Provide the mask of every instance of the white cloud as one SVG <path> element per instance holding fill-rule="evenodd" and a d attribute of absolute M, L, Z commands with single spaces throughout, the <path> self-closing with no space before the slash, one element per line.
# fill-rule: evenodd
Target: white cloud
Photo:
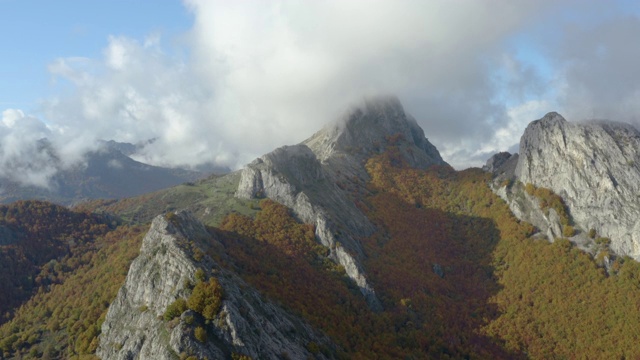
<path fill-rule="evenodd" d="M 66 164 L 81 162 L 83 153 L 95 147 L 96 138 L 138 143 L 154 138 L 136 158 L 157 165 L 195 165 L 209 161 L 235 168 L 278 146 L 300 142 L 338 115 L 350 104 L 372 94 L 391 93 L 398 96 L 448 162 L 459 168 L 481 164 L 495 151 L 512 149 L 528 122 L 556 109 L 572 119 L 597 116 L 626 120 L 637 119 L 640 101 L 640 75 L 635 64 L 640 63 L 640 50 L 633 35 L 639 32 L 638 18 L 621 19 L 615 11 L 594 1 L 463 1 L 452 5 L 450 1 L 265 1 L 234 1 L 184 0 L 194 16 L 193 28 L 174 42 L 183 48 L 167 48 L 159 34 L 149 34 L 144 40 L 111 35 L 100 59 L 78 57 L 57 59 L 48 67 L 54 81 L 65 93 L 45 101 L 42 109 L 48 125 L 37 129 L 52 138 Z M 12 110 L 3 115 L 3 135 L 18 141 L 14 125 L 35 126 L 34 119 Z M 531 41 L 527 49 L 544 59 L 544 72 L 530 59 L 520 59 L 512 43 L 516 39 Z M 2 143 L 4 154 L 23 147 L 7 141 Z"/>
<path fill-rule="evenodd" d="M 608 19 L 592 26 L 573 27 L 567 29 L 567 37 L 555 48 L 550 51 L 551 56 L 557 63 L 562 72 L 559 82 L 562 90 L 561 99 L 564 110 L 570 119 L 609 119 L 634 123 L 636 126 L 640 125 L 640 60 L 640 44 L 635 40 L 635 36 L 640 33 L 640 16 L 626 16 L 621 18 Z"/>
<path fill-rule="evenodd" d="M 38 140 L 48 137 L 51 132 L 42 122 L 35 118 L 24 114 L 20 109 L 7 109 L 2 112 L 2 120 L 0 124 L 0 166 L 0 176 L 15 181 L 22 182 L 26 184 L 45 187 L 49 186 L 49 180 L 56 172 L 54 161 L 46 146 Z"/>
<path fill-rule="evenodd" d="M 447 1 L 382 1 L 266 2 L 233 2 L 188 0 L 196 19 L 192 34 L 195 63 L 203 77 L 213 84 L 217 95 L 211 103 L 214 112 L 236 124 L 241 133 L 231 132 L 233 141 L 246 139 L 263 151 L 282 144 L 301 140 L 342 111 L 349 104 L 371 94 L 396 93 L 443 153 L 451 153 L 461 146 L 469 146 L 472 153 L 481 141 L 491 136 L 492 128 L 509 121 L 504 108 L 492 102 L 496 89 L 491 76 L 499 49 L 505 38 L 526 24 L 533 22 L 550 3 L 540 2 L 503 3 L 494 7 L 488 2 L 468 1 L 462 6 L 453 6 Z M 526 80 L 536 80 L 530 73 L 511 89 L 525 85 Z M 460 159 L 456 165 L 469 163 L 468 159 Z M 248 133 L 242 129 L 256 129 Z"/>

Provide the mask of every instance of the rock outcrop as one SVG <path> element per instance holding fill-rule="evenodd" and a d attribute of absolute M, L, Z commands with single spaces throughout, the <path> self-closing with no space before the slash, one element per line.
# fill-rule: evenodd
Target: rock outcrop
<path fill-rule="evenodd" d="M 200 222 L 187 212 L 179 212 L 173 216 L 156 216 L 143 242 L 140 253 L 131 265 L 126 281 L 109 309 L 103 325 L 97 355 L 103 359 L 175 359 L 181 356 L 215 359 L 231 358 L 231 354 L 246 355 L 254 359 L 280 359 L 286 356 L 293 359 L 305 359 L 313 356 L 306 348 L 310 341 L 329 349 L 334 348 L 328 339 L 297 318 L 272 303 L 265 300 L 253 289 L 234 274 L 221 268 L 199 248 L 210 245 L 222 251 L 222 245 L 216 242 Z M 190 310 L 184 311 L 180 317 L 169 321 L 163 318 L 167 307 L 179 298 L 187 298 L 191 291 L 190 287 L 197 282 L 196 275 L 199 270 L 201 277 L 216 278 L 224 292 L 220 309 L 213 320 L 207 321 L 200 315 Z M 205 330 L 206 341 L 199 340 L 195 334 L 196 326 Z M 315 358 L 325 358 L 324 354 L 314 354 Z"/>
<path fill-rule="evenodd" d="M 527 222 L 537 227 L 539 236 L 544 236 L 551 241 L 562 236 L 562 226 L 560 217 L 554 209 L 547 209 L 546 211 L 540 208 L 539 201 L 536 197 L 531 195 L 526 192 L 522 183 L 515 181 L 515 171 L 518 163 L 519 155 L 506 152 L 501 152 L 492 156 L 481 169 L 493 174 L 494 180 L 490 185 L 493 191 L 508 204 L 513 214 L 519 219 Z"/>
<path fill-rule="evenodd" d="M 600 236 L 610 237 L 611 241 L 610 247 L 615 253 L 640 259 L 640 163 L 640 131 L 627 124 L 608 122 L 570 123 L 557 113 L 549 113 L 539 120 L 534 121 L 528 125 L 520 141 L 520 153 L 515 171 L 515 178 L 524 184 L 530 183 L 538 187 L 548 188 L 562 197 L 569 209 L 576 226 L 586 232 L 594 228 Z"/>
<path fill-rule="evenodd" d="M 496 175 L 504 175 L 508 178 L 514 176 L 518 158 L 518 154 L 512 154 L 508 152 L 501 152 L 492 156 L 486 163 L 482 168 L 485 171 L 490 172 Z"/>
<path fill-rule="evenodd" d="M 364 255 L 358 239 L 373 234 L 374 227 L 366 216 L 358 209 L 349 193 L 341 188 L 339 184 L 356 182 L 361 186 L 369 179 L 364 165 L 367 158 L 383 151 L 390 141 L 394 141 L 409 164 L 415 167 L 424 168 L 433 165 L 446 165 L 435 147 L 424 137 L 424 133 L 414 120 L 405 113 L 397 98 L 384 97 L 365 101 L 360 107 L 354 107 L 336 122 L 326 127 L 301 144 L 282 147 L 255 160 L 244 168 L 236 195 L 241 198 L 254 198 L 264 196 L 290 207 L 301 221 L 315 225 L 317 240 L 330 250 L 330 258 L 344 267 L 348 276 L 357 284 L 372 310 L 380 310 L 381 306 L 372 287 L 367 281 L 361 260 Z"/>
<path fill-rule="evenodd" d="M 538 229 L 538 233 L 552 241 L 563 236 L 561 220 L 559 216 L 555 210 L 551 208 L 546 211 L 540 208 L 538 199 L 534 196 L 528 194 L 524 189 L 523 184 L 514 184 L 506 185 L 503 181 L 497 180 L 491 186 L 493 191 L 507 203 L 512 213 L 519 219 L 533 225 Z"/>

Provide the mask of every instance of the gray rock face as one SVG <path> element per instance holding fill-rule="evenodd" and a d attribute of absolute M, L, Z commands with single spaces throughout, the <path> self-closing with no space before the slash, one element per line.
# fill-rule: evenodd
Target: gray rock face
<path fill-rule="evenodd" d="M 103 359 L 176 359 L 180 354 L 193 355 L 199 358 L 219 359 L 230 358 L 232 353 L 248 355 L 255 359 L 281 359 L 286 353 L 291 359 L 306 358 L 312 356 L 305 347 L 310 341 L 333 348 L 328 339 L 297 318 L 289 314 L 277 306 L 261 298 L 259 294 L 234 274 L 220 268 L 206 255 L 198 261 L 194 260 L 194 248 L 205 242 L 219 245 L 199 222 L 187 212 L 179 212 L 170 222 L 163 216 L 156 217 L 143 241 L 140 254 L 131 265 L 126 281 L 108 311 L 102 330 L 97 355 Z M 207 277 L 216 277 L 224 291 L 221 309 L 214 320 L 206 323 L 200 315 L 188 310 L 177 319 L 167 323 L 163 318 L 166 307 L 180 297 L 186 298 L 190 291 L 187 284 L 196 282 L 195 273 L 197 269 L 203 270 Z M 203 342 L 196 340 L 193 334 L 196 326 L 204 327 L 208 335 L 207 341 Z"/>
<path fill-rule="evenodd" d="M 517 218 L 533 225 L 538 229 L 541 234 L 551 241 L 562 236 L 562 226 L 559 216 L 554 209 L 548 209 L 547 213 L 540 208 L 538 199 L 528 194 L 524 190 L 524 186 L 515 184 L 512 187 L 499 185 L 500 181 L 492 183 L 492 190 L 508 204 L 511 211 Z"/>
<path fill-rule="evenodd" d="M 611 249 L 621 255 L 628 255 L 640 260 L 640 202 L 638 197 L 640 193 L 640 132 L 630 125 L 610 122 L 570 123 L 557 113 L 549 113 L 542 118 L 529 124 L 520 141 L 520 155 L 515 173 L 517 179 L 524 183 L 531 183 L 538 187 L 550 188 L 564 199 L 576 224 L 585 231 L 594 228 L 600 235 L 612 238 Z"/>
<path fill-rule="evenodd" d="M 348 192 L 342 189 L 338 184 L 358 182 L 361 186 L 369 179 L 364 165 L 367 158 L 383 151 L 393 136 L 408 164 L 423 169 L 432 165 L 446 165 L 435 147 L 428 142 L 422 130 L 410 116 L 406 115 L 399 100 L 385 97 L 367 100 L 359 107 L 354 107 L 338 120 L 299 145 L 282 147 L 254 161 L 243 170 L 236 196 L 244 198 L 268 197 L 291 208 L 301 221 L 315 225 L 317 240 L 330 250 L 330 258 L 344 266 L 347 274 L 359 287 L 372 309 L 381 309 L 381 305 L 367 279 L 361 263 L 363 251 L 358 239 L 372 234 L 375 228 L 353 202 Z"/>
<path fill-rule="evenodd" d="M 301 221 L 315 225 L 315 234 L 320 243 L 330 250 L 330 258 L 344 266 L 347 275 L 355 281 L 373 309 L 380 309 L 381 307 L 373 289 L 368 283 L 358 259 L 362 254 L 361 246 L 354 236 L 367 236 L 373 232 L 373 226 L 366 217 L 349 199 L 348 195 L 338 187 L 309 148 L 303 144 L 291 146 L 282 147 L 254 161 L 243 169 L 236 196 L 243 198 L 268 197 L 289 207 Z M 338 229 L 345 229 L 341 233 Z"/>
<path fill-rule="evenodd" d="M 508 161 L 513 155 L 508 152 L 501 152 L 492 156 L 486 163 L 482 168 L 485 171 L 494 173 Z"/>

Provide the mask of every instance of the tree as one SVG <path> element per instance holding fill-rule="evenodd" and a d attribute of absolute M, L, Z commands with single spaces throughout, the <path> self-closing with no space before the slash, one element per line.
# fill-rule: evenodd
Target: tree
<path fill-rule="evenodd" d="M 169 321 L 179 316 L 185 311 L 187 310 L 187 304 L 184 298 L 178 298 L 172 303 L 167 307 L 163 316 L 165 321 Z"/>
<path fill-rule="evenodd" d="M 187 302 L 188 308 L 199 313 L 207 319 L 209 320 L 213 319 L 219 310 L 222 302 L 223 290 L 216 278 L 210 278 L 208 282 L 201 281 L 196 284 Z"/>

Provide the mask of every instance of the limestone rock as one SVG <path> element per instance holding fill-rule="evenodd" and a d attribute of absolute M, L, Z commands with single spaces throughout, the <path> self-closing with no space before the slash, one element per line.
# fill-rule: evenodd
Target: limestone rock
<path fill-rule="evenodd" d="M 315 225 L 315 233 L 319 242 L 330 250 L 330 258 L 344 266 L 347 275 L 355 281 L 373 309 L 382 308 L 367 280 L 357 259 L 362 255 L 362 249 L 354 237 L 371 235 L 374 227 L 366 217 L 328 175 L 312 151 L 305 145 L 299 145 L 282 147 L 254 161 L 243 169 L 236 196 L 243 198 L 268 197 L 289 207 L 301 221 Z M 357 257 L 351 256 L 352 251 Z M 342 233 L 339 229 L 345 229 Z"/>
<path fill-rule="evenodd" d="M 499 180 L 491 184 L 492 190 L 508 204 L 511 211 L 518 219 L 529 223 L 536 227 L 541 235 L 553 242 L 554 239 L 562 237 L 562 227 L 560 218 L 554 209 L 548 209 L 547 213 L 540 208 L 538 199 L 526 193 L 522 184 L 514 184 L 510 186 L 504 185 Z"/>
<path fill-rule="evenodd" d="M 514 156 L 517 156 L 517 154 L 512 155 L 511 153 L 507 152 L 499 152 L 491 157 L 482 168 L 482 170 L 493 173 L 495 173 L 510 159 Z"/>
<path fill-rule="evenodd" d="M 132 263 L 126 281 L 109 309 L 103 325 L 97 355 L 103 359 L 174 359 L 183 354 L 212 359 L 230 358 L 232 353 L 248 355 L 255 359 L 279 359 L 286 355 L 290 358 L 307 358 L 311 356 L 305 345 L 312 341 L 328 348 L 335 348 L 326 337 L 314 330 L 307 324 L 262 297 L 236 275 L 221 268 L 208 256 L 195 260 L 194 249 L 205 243 L 216 245 L 216 240 L 211 237 L 202 224 L 187 212 L 180 212 L 173 216 L 156 216 L 143 242 L 140 254 Z M 163 319 L 166 307 L 180 297 L 186 298 L 190 291 L 188 283 L 196 283 L 195 274 L 198 269 L 202 270 L 206 277 L 215 277 L 223 288 L 224 294 L 221 309 L 214 319 L 207 323 L 200 315 L 188 310 L 178 319 L 168 322 Z M 193 335 L 195 326 L 206 328 L 207 342 L 198 341 Z M 316 358 L 324 358 L 323 354 L 316 354 Z"/>
<path fill-rule="evenodd" d="M 529 124 L 521 138 L 518 163 L 515 172 L 516 178 L 525 184 L 530 183 L 536 186 L 549 188 L 562 197 L 567 205 L 576 225 L 585 232 L 592 228 L 597 230 L 600 235 L 611 238 L 611 249 L 619 255 L 628 255 L 640 260 L 640 132 L 632 126 L 620 123 L 596 121 L 587 123 L 570 123 L 557 113 L 549 113 L 542 118 Z"/>

